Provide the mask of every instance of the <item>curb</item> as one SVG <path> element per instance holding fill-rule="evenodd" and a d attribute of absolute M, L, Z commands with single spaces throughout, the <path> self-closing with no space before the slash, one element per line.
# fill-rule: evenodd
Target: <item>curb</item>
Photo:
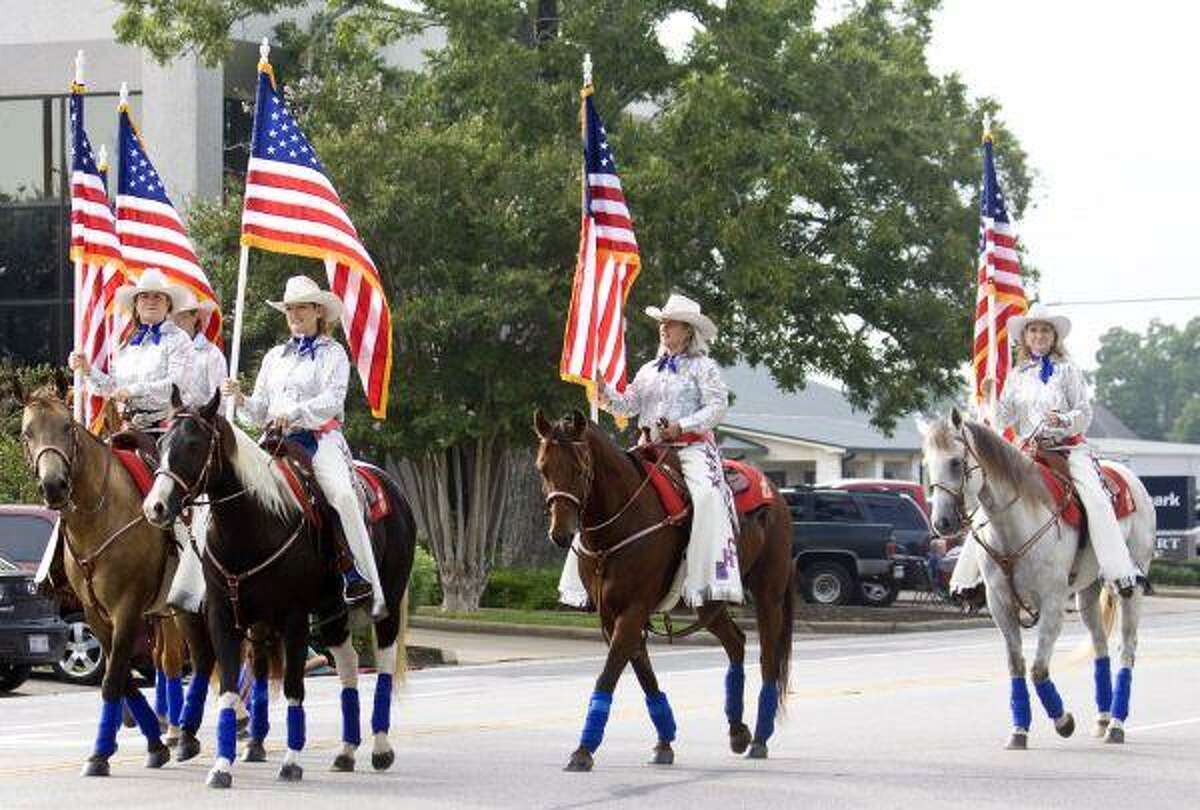
<path fill-rule="evenodd" d="M 1200 588 L 1179 586 L 1154 586 L 1154 596 L 1169 598 L 1190 599 L 1200 599 Z"/>

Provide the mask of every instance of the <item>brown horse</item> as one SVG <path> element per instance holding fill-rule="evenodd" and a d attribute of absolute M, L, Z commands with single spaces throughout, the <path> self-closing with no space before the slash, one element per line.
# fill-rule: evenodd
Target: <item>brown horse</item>
<path fill-rule="evenodd" d="M 645 471 L 603 431 L 578 411 L 557 423 L 550 424 L 539 409 L 535 415 L 535 429 L 541 440 L 537 461 L 549 510 L 551 539 L 562 548 L 569 547 L 578 533 L 579 571 L 593 604 L 598 606 L 602 628 L 610 643 L 607 661 L 592 694 L 580 744 L 566 765 L 569 771 L 590 771 L 608 719 L 613 692 L 626 663 L 631 663 L 646 697 L 647 707 L 658 734 L 653 763 L 672 764 L 675 723 L 667 698 L 659 689 L 646 647 L 645 632 L 651 612 L 665 598 L 688 543 L 690 525 L 673 525 L 652 487 L 645 486 Z M 754 737 L 742 719 L 743 707 L 745 634 L 732 619 L 724 603 L 708 603 L 699 609 L 699 622 L 719 639 L 729 658 L 725 704 L 732 750 L 739 755 L 749 749 L 750 758 L 765 758 L 777 710 L 783 707 L 787 692 L 793 621 L 793 597 L 790 514 L 780 495 L 775 490 L 769 504 L 741 517 L 737 547 L 744 585 L 753 595 L 759 636 L 762 680 Z"/>
<path fill-rule="evenodd" d="M 167 746 L 162 742 L 156 713 L 132 682 L 130 659 L 137 636 L 143 631 L 143 617 L 158 605 L 170 567 L 170 537 L 144 520 L 141 507 L 142 496 L 133 480 L 108 447 L 72 418 L 62 381 L 57 392 L 48 386 L 27 396 L 14 379 L 13 389 L 24 405 L 21 428 L 25 452 L 47 506 L 60 511 L 66 577 L 83 606 L 87 622 L 100 641 L 108 663 L 101 686 L 102 712 L 93 752 L 84 765 L 83 776 L 101 776 L 109 774 L 109 759 L 116 749 L 116 735 L 122 714 L 122 699 L 148 741 L 147 767 L 160 767 L 171 758 Z M 203 706 L 203 695 L 197 704 L 189 694 L 192 711 L 186 725 L 198 725 Z M 200 624 L 184 627 L 193 650 L 206 636 L 193 637 Z M 208 683 L 206 671 L 193 681 Z"/>

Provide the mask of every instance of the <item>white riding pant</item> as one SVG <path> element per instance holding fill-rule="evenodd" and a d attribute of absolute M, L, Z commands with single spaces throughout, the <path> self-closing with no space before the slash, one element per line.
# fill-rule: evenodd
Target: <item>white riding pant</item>
<path fill-rule="evenodd" d="M 1099 565 L 1101 575 L 1109 582 L 1130 582 L 1141 573 L 1132 560 L 1126 540 L 1116 518 L 1110 495 L 1101 480 L 1091 453 L 1086 445 L 1076 445 L 1068 454 L 1069 473 L 1086 515 L 1089 538 Z M 965 542 L 951 579 L 951 589 L 954 593 L 982 582 L 978 544 L 968 538 Z"/>
<path fill-rule="evenodd" d="M 317 449 L 312 459 L 313 472 L 326 498 L 338 515 L 358 572 L 371 582 L 373 596 L 372 613 L 379 614 L 384 610 L 384 599 L 377 567 L 368 532 L 363 517 L 363 508 L 352 478 L 352 457 L 341 431 L 330 431 L 319 435 Z"/>

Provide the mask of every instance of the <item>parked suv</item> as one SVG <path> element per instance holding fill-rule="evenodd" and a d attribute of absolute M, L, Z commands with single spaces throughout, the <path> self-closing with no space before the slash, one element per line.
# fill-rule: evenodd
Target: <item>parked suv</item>
<path fill-rule="evenodd" d="M 53 663 L 61 659 L 66 642 L 67 626 L 57 615 L 57 607 L 53 601 L 39 594 L 33 582 L 33 575 L 0 556 L 0 693 L 16 689 L 28 678 L 33 666 Z"/>
<path fill-rule="evenodd" d="M 4 556 L 20 569 L 29 573 L 31 579 L 41 559 L 58 515 L 51 510 L 33 505 L 0 505 L 0 556 Z M 59 679 L 78 684 L 98 684 L 104 675 L 105 661 L 100 643 L 86 622 L 81 605 L 72 594 L 60 599 L 58 613 L 67 626 L 67 638 L 58 660 L 51 662 Z M 149 637 L 143 632 L 136 643 L 134 656 L 135 668 L 144 673 L 154 671 L 151 661 Z"/>

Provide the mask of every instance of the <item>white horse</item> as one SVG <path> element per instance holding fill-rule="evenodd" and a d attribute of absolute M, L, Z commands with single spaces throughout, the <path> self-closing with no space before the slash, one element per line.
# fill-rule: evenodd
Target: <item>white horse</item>
<path fill-rule="evenodd" d="M 1013 728 L 1007 748 L 1026 749 L 1031 715 L 1020 629 L 1038 625 L 1038 642 L 1031 673 L 1037 695 L 1060 736 L 1069 737 L 1076 726 L 1050 678 L 1049 662 L 1062 627 L 1067 597 L 1074 593 L 1081 618 L 1090 632 L 1094 654 L 1095 695 L 1098 712 L 1095 734 L 1110 743 L 1124 743 L 1124 723 L 1128 715 L 1141 597 L 1140 588 L 1130 597 L 1117 599 L 1104 587 L 1092 546 L 1081 543 L 1080 532 L 1058 517 L 1062 508 L 1055 503 L 1038 468 L 1031 458 L 983 424 L 965 421 L 956 409 L 949 419 L 934 424 L 925 435 L 924 457 L 932 489 L 932 523 L 941 535 L 962 534 L 966 543 L 979 543 L 979 558 L 985 579 L 989 611 L 1005 639 L 1009 663 Z M 1127 479 L 1136 509 L 1119 523 L 1136 565 L 1147 571 L 1154 547 L 1156 522 L 1152 500 L 1143 485 L 1126 467 L 1110 464 Z M 1113 623 L 1114 603 L 1119 601 L 1121 635 L 1120 666 L 1113 688 L 1107 638 Z M 1033 617 L 1029 624 L 1022 622 L 1022 612 Z"/>

